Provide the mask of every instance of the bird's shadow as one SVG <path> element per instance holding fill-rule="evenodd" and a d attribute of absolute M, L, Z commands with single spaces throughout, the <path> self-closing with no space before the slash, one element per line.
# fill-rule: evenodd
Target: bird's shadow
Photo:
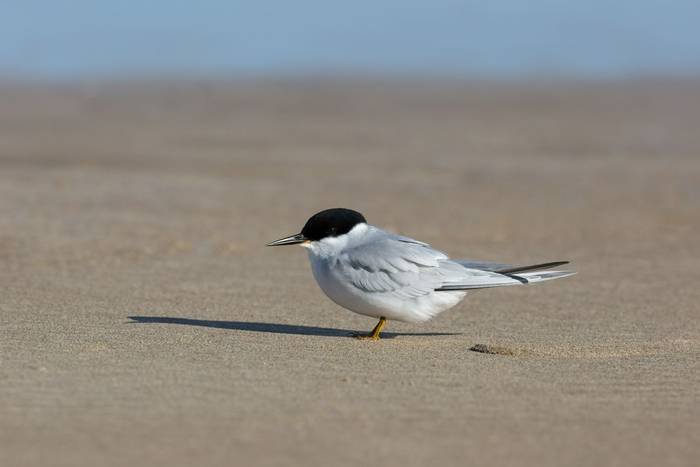
<path fill-rule="evenodd" d="M 128 316 L 132 323 L 149 324 L 172 324 L 244 331 L 265 333 L 331 337 L 353 337 L 356 332 L 350 330 L 310 326 L 273 323 L 234 321 L 207 320 L 175 317 L 153 316 Z M 445 336 L 460 335 L 460 333 L 448 333 L 432 332 L 416 333 L 382 332 L 380 337 L 389 339 L 401 336 Z"/>

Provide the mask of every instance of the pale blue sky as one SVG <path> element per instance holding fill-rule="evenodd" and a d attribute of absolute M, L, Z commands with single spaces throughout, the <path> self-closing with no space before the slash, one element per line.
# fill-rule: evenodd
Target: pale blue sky
<path fill-rule="evenodd" d="M 643 74 L 700 74 L 700 0 L 604 0 L 572 1 L 538 0 L 465 1 L 359 0 L 343 2 L 315 0 L 238 2 L 219 0 L 186 1 L 166 0 L 119 1 L 77 0 L 51 1 L 5 0 L 0 8 L 0 75 L 57 78 L 167 74 L 210 76 L 248 74 L 289 75 L 352 73 L 357 74 L 421 74 L 512 77 L 555 74 L 588 77 L 616 77 Z"/>

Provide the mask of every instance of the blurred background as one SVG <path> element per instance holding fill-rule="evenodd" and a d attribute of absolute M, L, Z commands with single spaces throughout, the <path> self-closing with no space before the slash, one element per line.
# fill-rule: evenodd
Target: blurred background
<path fill-rule="evenodd" d="M 355 1 L 6 1 L 0 12 L 0 465 L 155 465 L 230 465 L 233 459 L 249 465 L 357 465 L 371 459 L 382 465 L 617 465 L 695 465 L 700 457 L 697 394 L 700 356 L 700 256 L 698 202 L 700 198 L 700 2 L 647 0 Z M 355 208 L 377 225 L 426 241 L 456 257 L 524 264 L 571 259 L 578 276 L 536 287 L 480 292 L 428 324 L 389 323 L 390 338 L 367 347 L 345 338 L 351 330 L 369 330 L 375 323 L 336 307 L 319 292 L 299 249 L 264 249 L 265 242 L 297 232 L 312 213 L 333 206 Z M 484 355 L 468 351 L 476 343 L 503 347 L 505 355 Z"/>
<path fill-rule="evenodd" d="M 696 29 L 700 6 L 695 1 L 625 0 L 576 2 L 511 0 L 492 2 L 437 0 L 433 1 L 361 1 L 341 3 L 320 1 L 280 2 L 237 2 L 206 0 L 195 3 L 182 1 L 114 2 L 78 0 L 68 3 L 30 0 L 5 2 L 0 23 L 0 70 L 7 76 L 59 79 L 108 78 L 167 74 L 211 77 L 251 75 L 294 76 L 299 75 L 378 74 L 502 78 L 543 77 L 616 78 L 643 75 L 686 75 L 700 72 L 700 39 Z"/>

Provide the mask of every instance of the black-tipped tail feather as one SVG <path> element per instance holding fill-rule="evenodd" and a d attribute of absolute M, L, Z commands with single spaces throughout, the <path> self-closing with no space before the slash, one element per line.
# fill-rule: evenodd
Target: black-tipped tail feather
<path fill-rule="evenodd" d="M 436 291 L 453 291 L 488 288 L 532 283 L 565 277 L 575 274 L 575 272 L 569 271 L 552 271 L 536 272 L 570 263 L 567 261 L 563 261 L 544 263 L 526 266 L 515 266 L 493 263 L 482 263 L 462 261 L 457 261 L 463 266 L 468 269 L 476 269 L 489 273 L 486 275 L 476 275 L 468 280 L 458 283 L 447 283 L 436 289 Z"/>
<path fill-rule="evenodd" d="M 497 269 L 492 271 L 494 272 L 507 275 L 510 274 L 548 269 L 562 265 L 569 264 L 569 261 L 558 261 L 556 262 L 551 262 L 538 264 L 534 265 L 513 267 L 511 268 Z"/>

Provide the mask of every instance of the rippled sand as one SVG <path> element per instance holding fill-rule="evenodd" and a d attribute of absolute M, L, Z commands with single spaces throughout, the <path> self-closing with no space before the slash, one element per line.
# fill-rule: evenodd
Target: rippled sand
<path fill-rule="evenodd" d="M 687 82 L 500 85 L 410 82 L 188 83 L 165 82 L 39 86 L 0 84 L 0 465 L 516 465 L 541 466 L 582 465 L 691 466 L 700 458 L 700 83 Z M 579 275 L 538 286 L 479 291 L 458 307 L 421 326 L 389 322 L 382 342 L 361 342 L 347 337 L 351 330 L 371 330 L 375 322 L 336 307 L 316 287 L 301 248 L 265 249 L 264 242 L 298 231 L 309 214 L 332 205 L 363 211 L 371 222 L 426 241 L 456 257 L 523 263 L 571 259 Z"/>

